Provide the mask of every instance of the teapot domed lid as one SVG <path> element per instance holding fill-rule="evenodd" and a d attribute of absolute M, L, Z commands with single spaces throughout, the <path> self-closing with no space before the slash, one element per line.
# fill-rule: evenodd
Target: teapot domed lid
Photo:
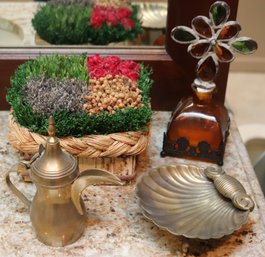
<path fill-rule="evenodd" d="M 78 175 L 79 171 L 77 161 L 73 156 L 61 149 L 59 139 L 55 136 L 56 132 L 54 118 L 50 116 L 48 124 L 48 135 L 45 148 L 37 159 L 32 163 L 31 168 L 31 177 L 34 182 L 43 186 L 50 187 L 61 187 L 68 184 L 72 183 Z"/>

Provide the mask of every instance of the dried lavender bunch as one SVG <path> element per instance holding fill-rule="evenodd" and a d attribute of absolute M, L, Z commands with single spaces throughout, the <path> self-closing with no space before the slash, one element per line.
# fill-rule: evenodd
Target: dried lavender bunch
<path fill-rule="evenodd" d="M 92 2 L 91 0 L 51 0 L 50 3 L 54 5 L 60 5 L 58 4 L 65 5 L 78 5 L 83 7 L 88 6 L 89 6 L 93 3 Z"/>
<path fill-rule="evenodd" d="M 56 80 L 57 79 L 45 78 L 43 77 L 30 80 L 23 88 L 25 100 L 32 108 L 33 112 L 41 114 L 46 116 L 51 114 L 56 111 L 66 110 L 73 112 L 81 112 L 85 101 L 84 96 L 88 94 L 88 91 L 86 82 L 74 79 Z"/>

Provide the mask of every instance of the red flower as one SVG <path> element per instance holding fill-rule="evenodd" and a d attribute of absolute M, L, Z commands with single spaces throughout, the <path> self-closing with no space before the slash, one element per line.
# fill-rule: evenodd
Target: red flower
<path fill-rule="evenodd" d="M 139 79 L 139 75 L 140 65 L 135 62 L 131 60 L 124 60 L 126 61 L 122 61 L 117 67 L 117 71 L 119 75 L 122 75 L 127 77 L 135 81 Z"/>
<path fill-rule="evenodd" d="M 123 66 L 129 68 L 127 69 L 132 69 L 138 71 L 140 70 L 140 65 L 137 63 L 131 60 L 126 60 L 124 61 L 123 62 Z"/>
<path fill-rule="evenodd" d="M 127 74 L 122 74 L 127 77 L 133 81 L 137 81 L 139 78 L 139 73 L 135 71 L 131 70 L 129 70 L 125 73 Z"/>
<path fill-rule="evenodd" d="M 112 26 L 114 27 L 118 25 L 119 21 L 118 17 L 114 14 L 117 14 L 113 12 L 108 12 L 106 15 L 106 22 L 107 24 Z"/>
<path fill-rule="evenodd" d="M 101 8 L 97 7 L 95 7 L 92 11 L 91 17 L 90 20 L 91 26 L 93 26 L 95 28 L 100 28 L 102 25 L 105 19 L 103 14 L 102 16 L 102 12 Z"/>
<path fill-rule="evenodd" d="M 116 66 L 116 65 L 110 62 L 108 62 L 104 61 L 100 66 L 100 68 L 101 68 L 110 72 L 113 70 L 115 70 Z"/>
<path fill-rule="evenodd" d="M 109 74 L 113 76 L 118 75 L 122 75 L 127 77 L 135 81 L 139 79 L 139 75 L 140 65 L 133 61 L 129 60 L 122 61 L 118 56 L 108 56 L 103 59 L 99 55 L 95 55 L 88 58 L 87 59 L 87 65 L 89 73 L 90 78 L 98 78 L 103 77 Z"/>
<path fill-rule="evenodd" d="M 123 18 L 121 21 L 122 24 L 126 30 L 130 30 L 135 24 L 135 21 L 133 19 L 127 18 Z"/>
<path fill-rule="evenodd" d="M 124 18 L 130 17 L 132 14 L 132 10 L 128 8 L 117 8 L 117 17 L 120 21 L 121 20 Z"/>
<path fill-rule="evenodd" d="M 98 78 L 96 79 L 103 77 L 105 77 L 107 75 L 104 69 L 98 68 L 94 68 L 96 69 L 90 70 L 89 75 L 91 78 Z"/>
<path fill-rule="evenodd" d="M 89 71 L 92 67 L 97 66 L 104 60 L 97 54 L 90 57 L 87 57 L 87 68 Z"/>
<path fill-rule="evenodd" d="M 92 11 L 90 22 L 91 26 L 98 29 L 101 28 L 104 22 L 108 25 L 114 27 L 121 23 L 126 30 L 129 30 L 134 26 L 135 22 L 133 19 L 129 18 L 132 14 L 132 10 L 128 8 L 119 8 L 100 6 L 95 6 Z"/>
<path fill-rule="evenodd" d="M 104 59 L 105 62 L 110 62 L 116 64 L 114 65 L 118 65 L 121 61 L 121 59 L 117 56 L 106 56 Z"/>

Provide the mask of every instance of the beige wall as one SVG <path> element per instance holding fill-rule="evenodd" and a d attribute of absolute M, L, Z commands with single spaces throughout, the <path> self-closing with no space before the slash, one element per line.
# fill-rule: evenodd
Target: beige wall
<path fill-rule="evenodd" d="M 231 70 L 236 71 L 234 70 L 243 71 L 258 71 L 265 72 L 265 0 L 239 0 L 239 8 L 238 10 L 237 21 L 241 24 L 242 30 L 240 34 L 242 36 L 248 36 L 252 38 L 258 42 L 258 48 L 257 52 L 251 55 L 245 56 L 238 54 L 235 60 L 231 65 Z"/>

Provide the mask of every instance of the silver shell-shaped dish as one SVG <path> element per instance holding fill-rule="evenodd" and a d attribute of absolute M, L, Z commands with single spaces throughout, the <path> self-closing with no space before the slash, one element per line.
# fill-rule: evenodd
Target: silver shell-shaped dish
<path fill-rule="evenodd" d="M 161 29 L 166 27 L 167 9 L 167 4 L 165 3 L 138 3 L 139 7 L 139 16 L 142 21 L 142 27 L 146 28 Z"/>
<path fill-rule="evenodd" d="M 136 192 L 139 204 L 143 211 L 143 214 L 152 221 L 159 227 L 167 230 L 173 234 L 178 235 L 182 235 L 189 238 L 198 238 L 202 239 L 219 238 L 232 233 L 247 222 L 249 211 L 242 211 L 235 207 L 230 200 L 219 194 L 214 185 L 206 176 L 203 169 L 195 166 L 181 165 L 175 166 L 162 166 L 152 170 L 142 176 L 139 180 L 136 187 Z"/>

